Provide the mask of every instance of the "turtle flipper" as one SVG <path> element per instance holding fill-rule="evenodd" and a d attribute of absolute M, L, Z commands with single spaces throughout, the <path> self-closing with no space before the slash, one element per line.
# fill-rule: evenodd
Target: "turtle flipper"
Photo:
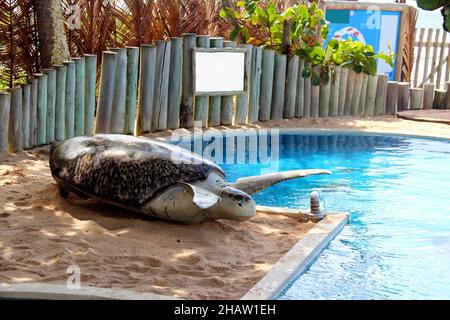
<path fill-rule="evenodd" d="M 220 199 L 217 195 L 205 189 L 186 183 L 176 183 L 166 188 L 150 200 L 141 210 L 143 213 L 162 219 L 174 221 L 182 223 L 196 223 L 208 220 L 208 216 L 202 214 L 206 210 L 214 206 Z"/>
<path fill-rule="evenodd" d="M 260 191 L 269 187 L 275 184 L 292 179 L 301 178 L 312 175 L 327 174 L 331 174 L 331 171 L 320 169 L 308 169 L 304 170 L 296 170 L 280 172 L 268 174 L 257 176 L 246 177 L 238 179 L 235 183 L 230 185 L 235 188 L 245 192 L 250 195 Z"/>

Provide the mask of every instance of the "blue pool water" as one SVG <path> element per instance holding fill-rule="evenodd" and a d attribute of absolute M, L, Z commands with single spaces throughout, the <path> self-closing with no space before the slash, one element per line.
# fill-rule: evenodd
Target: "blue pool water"
<path fill-rule="evenodd" d="M 254 196 L 258 204 L 296 208 L 308 208 L 309 195 L 312 190 L 322 190 L 328 210 L 351 212 L 351 222 L 320 256 L 307 272 L 299 276 L 280 294 L 279 299 L 450 299 L 450 142 L 443 140 L 434 140 L 400 136 L 358 135 L 331 134 L 324 135 L 285 134 L 279 137 L 279 156 L 272 158 L 270 164 L 221 164 L 227 175 L 227 181 L 233 181 L 240 177 L 260 174 L 263 167 L 266 172 L 307 168 L 321 168 L 333 170 L 332 176 L 314 176 L 282 183 L 265 190 Z"/>

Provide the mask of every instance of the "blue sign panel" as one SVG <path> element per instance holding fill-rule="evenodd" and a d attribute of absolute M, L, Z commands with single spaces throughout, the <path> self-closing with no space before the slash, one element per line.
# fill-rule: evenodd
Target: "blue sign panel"
<path fill-rule="evenodd" d="M 330 9 L 326 11 L 326 18 L 330 23 L 329 35 L 326 42 L 333 38 L 340 40 L 344 40 L 350 37 L 355 40 L 359 40 L 363 43 L 372 45 L 376 53 L 381 51 L 388 52 L 389 46 L 394 53 L 397 53 L 399 31 L 401 12 L 379 11 L 375 5 L 373 10 L 342 10 Z M 382 60 L 378 60 L 378 73 L 383 74 L 388 74 L 391 80 L 394 80 L 395 75 L 396 65 L 392 68 Z"/>

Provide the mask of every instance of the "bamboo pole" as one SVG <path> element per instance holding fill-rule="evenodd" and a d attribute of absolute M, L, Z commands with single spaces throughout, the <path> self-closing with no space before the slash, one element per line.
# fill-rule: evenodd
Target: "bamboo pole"
<path fill-rule="evenodd" d="M 423 105 L 423 89 L 421 88 L 411 88 L 410 93 L 410 109 L 413 110 L 417 110 L 422 109 Z"/>
<path fill-rule="evenodd" d="M 43 71 L 47 76 L 47 105 L 46 136 L 46 142 L 51 143 L 55 141 L 55 123 L 56 101 L 56 69 L 44 69 Z"/>
<path fill-rule="evenodd" d="M 416 60 L 415 65 L 414 85 L 416 88 L 417 86 L 419 73 L 419 69 L 421 62 L 422 49 L 425 32 L 426 29 L 421 27 L 420 32 L 418 47 L 418 51 Z"/>
<path fill-rule="evenodd" d="M 285 93 L 286 75 L 287 55 L 280 54 L 276 53 L 275 56 L 274 73 L 272 97 L 271 114 L 271 119 L 282 119 L 283 117 L 284 99 Z"/>
<path fill-rule="evenodd" d="M 100 85 L 100 89 L 96 120 L 95 127 L 95 133 L 111 133 L 111 123 L 112 107 L 114 98 L 115 78 L 116 68 L 116 64 L 118 57 L 117 53 L 109 51 L 104 51 L 102 58 L 102 67 Z"/>
<path fill-rule="evenodd" d="M 283 118 L 288 119 L 294 118 L 296 113 L 296 103 L 297 87 L 299 64 L 299 57 L 295 55 L 288 59 L 287 71 L 286 80 L 285 101 L 284 105 Z"/>
<path fill-rule="evenodd" d="M 409 83 L 405 82 L 400 82 L 402 83 L 398 83 L 398 99 L 397 110 L 398 112 L 402 111 L 410 109 L 409 108 L 410 88 L 410 87 Z"/>
<path fill-rule="evenodd" d="M 13 152 L 21 151 L 23 149 L 22 138 L 22 113 L 23 115 L 22 106 L 22 87 L 17 87 L 8 90 L 11 94 L 10 107 L 9 130 L 9 150 Z"/>
<path fill-rule="evenodd" d="M 313 117 L 319 117 L 320 87 L 320 85 L 316 86 L 312 85 L 311 90 L 311 97 L 310 116 Z M 320 66 L 314 66 L 312 72 L 316 74 L 320 74 Z"/>
<path fill-rule="evenodd" d="M 48 80 L 47 75 L 43 74 L 35 74 L 35 77 L 38 78 L 38 89 L 37 112 L 37 146 L 45 145 L 47 141 L 46 131 L 47 127 L 47 102 Z M 11 98 L 11 113 L 13 106 L 13 95 Z M 11 127 L 10 130 L 11 133 Z"/>
<path fill-rule="evenodd" d="M 348 74 L 346 92 L 345 96 L 346 96 L 344 107 L 344 111 L 343 115 L 346 116 L 350 115 L 351 110 L 351 106 L 353 97 L 353 93 L 355 82 L 356 73 L 353 69 L 349 69 Z"/>
<path fill-rule="evenodd" d="M 75 99 L 76 81 L 75 62 L 71 61 L 66 61 L 62 64 L 66 66 L 65 104 L 65 138 L 68 139 L 74 137 L 74 133 Z"/>
<path fill-rule="evenodd" d="M 180 115 L 181 93 L 182 68 L 183 54 L 183 39 L 178 37 L 171 38 L 171 52 L 170 65 L 169 86 L 168 109 L 168 114 L 167 129 L 175 129 L 179 128 L 180 124 Z"/>
<path fill-rule="evenodd" d="M 364 74 L 363 77 L 363 82 L 361 88 L 361 96 L 359 100 L 359 103 L 357 113 L 356 115 L 360 115 L 363 116 L 365 112 L 366 103 L 367 95 L 367 90 L 369 78 L 369 76 L 368 74 Z"/>
<path fill-rule="evenodd" d="M 359 115 L 359 109 L 360 101 L 362 98 L 363 82 L 364 84 L 365 74 L 361 72 L 355 74 L 353 91 L 351 100 L 350 109 L 350 115 L 354 116 Z"/>
<path fill-rule="evenodd" d="M 270 120 L 271 109 L 272 97 L 273 83 L 274 73 L 275 55 L 275 51 L 267 49 L 263 50 L 262 62 L 261 85 L 260 94 L 260 98 L 259 121 L 266 121 Z"/>
<path fill-rule="evenodd" d="M 387 93 L 388 79 L 388 75 L 383 74 L 379 74 L 378 77 L 377 91 L 376 95 L 375 106 L 375 116 L 381 116 L 385 114 L 386 112 L 386 101 Z"/>
<path fill-rule="evenodd" d="M 30 131 L 30 115 L 31 109 L 30 111 L 31 93 L 31 84 L 28 83 L 22 86 L 22 121 L 23 143 L 23 149 L 27 149 L 31 148 Z"/>
<path fill-rule="evenodd" d="M 348 81 L 349 69 L 347 68 L 341 68 L 340 84 L 339 89 L 339 97 L 338 112 L 338 116 L 343 116 L 345 108 L 346 100 L 347 85 Z"/>
<path fill-rule="evenodd" d="M 197 121 L 201 122 L 201 127 L 203 128 L 207 127 L 208 123 L 207 118 L 208 120 L 208 96 L 197 96 L 195 99 L 194 116 L 194 120 Z M 210 36 L 204 35 L 202 35 L 197 37 L 197 47 L 200 48 L 209 48 L 210 46 Z"/>
<path fill-rule="evenodd" d="M 65 140 L 65 102 L 66 80 L 66 65 L 55 65 L 56 75 L 56 86 L 55 109 L 55 140 L 60 141 Z"/>
<path fill-rule="evenodd" d="M 389 115 L 395 115 L 397 111 L 398 91 L 398 83 L 395 81 L 389 81 L 388 83 L 386 101 L 386 114 Z"/>
<path fill-rule="evenodd" d="M 235 119 L 234 123 L 237 125 L 241 124 L 245 124 L 247 121 L 248 112 L 249 108 L 248 106 L 249 98 L 249 89 L 246 93 L 241 94 L 236 97 L 236 110 Z M 244 44 L 240 47 L 247 50 L 246 59 L 246 69 L 247 89 L 251 84 L 251 77 L 250 73 L 252 60 L 252 51 L 253 47 L 248 44 Z"/>
<path fill-rule="evenodd" d="M 9 148 L 8 146 L 9 134 L 9 124 L 10 112 L 11 94 L 8 92 L 0 92 L 0 153 L 7 153 Z"/>
<path fill-rule="evenodd" d="M 221 124 L 224 125 L 232 125 L 233 120 L 234 108 L 234 97 L 232 96 L 222 96 L 221 105 Z M 224 47 L 227 48 L 236 48 L 236 42 L 232 41 L 224 41 Z"/>
<path fill-rule="evenodd" d="M 378 74 L 373 76 L 372 75 L 368 77 L 367 91 L 364 109 L 364 116 L 367 117 L 374 117 L 375 115 L 375 105 L 377 93 L 378 78 Z"/>
<path fill-rule="evenodd" d="M 433 106 L 434 109 L 445 109 L 446 92 L 447 91 L 443 90 L 436 89 L 435 92 Z M 13 106 L 11 102 L 11 107 Z"/>
<path fill-rule="evenodd" d="M 425 55 L 425 64 L 423 74 L 423 78 L 422 85 L 425 84 L 427 75 L 428 75 L 429 57 L 432 42 L 433 30 L 435 29 L 428 29 L 427 40 L 426 50 Z"/>
<path fill-rule="evenodd" d="M 183 55 L 182 88 L 182 101 L 180 113 L 181 113 L 180 122 L 180 126 L 186 128 L 192 128 L 194 124 L 193 122 L 194 106 L 194 99 L 195 101 L 193 90 L 193 72 L 192 55 L 192 51 L 196 46 L 196 34 L 184 34 L 183 37 Z"/>
<path fill-rule="evenodd" d="M 115 67 L 114 88 L 112 107 L 111 106 L 110 132 L 114 134 L 123 134 L 125 127 L 125 117 L 127 85 L 127 52 L 125 48 L 115 48 L 110 51 L 117 53 L 117 58 Z"/>
<path fill-rule="evenodd" d="M 85 103 L 84 126 L 84 134 L 88 136 L 92 135 L 94 132 L 95 112 L 96 100 L 96 79 L 97 59 L 97 55 L 91 54 L 85 54 Z"/>
<path fill-rule="evenodd" d="M 127 62 L 126 87 L 125 112 L 124 134 L 134 134 L 135 132 L 136 113 L 137 99 L 138 73 L 139 71 L 139 47 L 126 46 Z"/>
<path fill-rule="evenodd" d="M 435 84 L 433 83 L 425 83 L 423 86 L 424 91 L 423 108 L 426 109 L 432 109 L 433 107 L 434 96 L 435 90 Z"/>
<path fill-rule="evenodd" d="M 140 50 L 140 69 L 137 112 L 135 135 L 140 135 L 151 131 L 152 123 L 153 101 L 156 63 L 156 47 L 152 45 L 141 45 Z"/>
<path fill-rule="evenodd" d="M 334 117 L 338 116 L 339 100 L 340 83 L 341 77 L 342 68 L 340 67 L 336 67 L 335 72 L 335 76 L 330 79 L 331 83 L 330 92 L 329 115 L 330 117 Z"/>
<path fill-rule="evenodd" d="M 304 104 L 305 84 L 305 80 L 303 76 L 302 77 L 302 73 L 305 67 L 305 62 L 303 59 L 299 59 L 299 66 L 298 71 L 296 95 L 295 104 L 295 117 L 299 118 L 303 117 L 304 111 Z"/>
<path fill-rule="evenodd" d="M 169 80 L 170 74 L 171 41 L 156 41 L 157 53 L 157 63 L 156 70 L 154 103 L 153 120 L 158 124 L 153 129 L 153 131 L 162 131 L 167 129 L 168 109 Z M 159 73 L 160 77 L 156 77 Z"/>
<path fill-rule="evenodd" d="M 30 104 L 31 102 L 30 119 L 30 141 L 31 147 L 35 147 L 37 144 L 37 115 L 38 93 L 38 82 L 39 82 L 38 78 L 34 77 L 30 80 L 31 86 L 31 99 Z"/>
<path fill-rule="evenodd" d="M 446 41 L 447 37 L 447 32 L 443 32 L 443 37 L 440 49 L 440 53 L 438 65 L 437 82 L 437 86 L 439 89 L 441 85 L 442 71 L 444 63 L 445 49 L 448 45 Z"/>
<path fill-rule="evenodd" d="M 222 97 L 220 96 L 212 96 L 208 98 L 210 99 L 209 100 L 208 127 L 216 126 L 220 125 L 221 121 L 221 101 Z M 223 48 L 224 43 L 224 39 L 221 37 L 215 37 L 210 39 L 210 47 L 213 48 Z"/>
<path fill-rule="evenodd" d="M 330 97 L 331 87 L 332 77 L 330 72 L 329 74 L 329 80 L 326 84 L 322 83 L 320 87 L 319 106 L 319 116 L 322 117 L 328 117 L 330 112 Z"/>
<path fill-rule="evenodd" d="M 74 136 L 83 136 L 85 129 L 85 80 L 85 58 L 74 58 L 73 60 L 75 63 L 75 97 L 74 120 Z"/>
<path fill-rule="evenodd" d="M 430 77 L 431 81 L 432 82 L 436 83 L 436 74 L 437 76 L 436 69 L 436 62 L 438 54 L 437 55 L 438 50 L 438 46 L 440 35 L 440 29 L 436 29 L 435 40 L 433 44 L 433 53 L 432 60 L 431 71 L 432 73 Z"/>
<path fill-rule="evenodd" d="M 446 85 L 446 90 L 445 107 L 446 109 L 450 109 L 450 82 L 447 82 Z"/>
<path fill-rule="evenodd" d="M 310 117 L 311 115 L 311 96 L 312 88 L 311 79 L 311 75 L 310 77 L 304 78 L 304 94 L 303 117 Z M 310 64 L 305 62 L 305 68 L 311 68 Z"/>
<path fill-rule="evenodd" d="M 252 47 L 252 58 L 250 79 L 249 96 L 249 102 L 248 123 L 253 123 L 258 121 L 259 107 L 260 99 L 261 77 L 262 61 L 263 49 L 259 47 Z"/>

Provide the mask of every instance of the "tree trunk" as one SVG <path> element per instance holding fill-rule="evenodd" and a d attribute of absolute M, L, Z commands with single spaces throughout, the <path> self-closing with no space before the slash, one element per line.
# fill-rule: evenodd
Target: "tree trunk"
<path fill-rule="evenodd" d="M 60 0 L 35 0 L 36 9 L 38 24 L 39 42 L 40 46 L 41 62 L 42 68 L 48 68 L 56 64 L 60 64 L 65 60 L 69 59 L 70 55 L 67 42 L 67 39 L 64 28 L 64 19 Z"/>

